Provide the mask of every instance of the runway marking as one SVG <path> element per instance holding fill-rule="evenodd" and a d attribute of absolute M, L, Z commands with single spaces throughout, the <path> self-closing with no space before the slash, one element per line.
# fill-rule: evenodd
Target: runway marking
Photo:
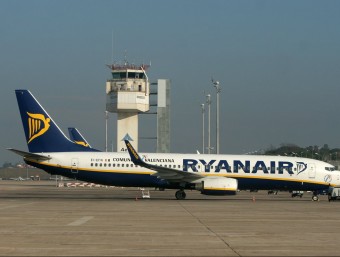
<path fill-rule="evenodd" d="M 32 203 L 28 203 L 22 204 L 12 205 L 0 207 L 0 210 L 4 210 L 7 209 L 20 207 L 33 204 L 36 202 L 30 202 Z"/>
<path fill-rule="evenodd" d="M 73 222 L 69 223 L 68 226 L 77 226 L 81 225 L 94 218 L 93 216 L 85 216 L 83 217 L 78 219 Z"/>

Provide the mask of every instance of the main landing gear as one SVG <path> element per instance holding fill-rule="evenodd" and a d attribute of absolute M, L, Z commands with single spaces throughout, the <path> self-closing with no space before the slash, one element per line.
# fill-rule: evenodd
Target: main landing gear
<path fill-rule="evenodd" d="M 185 194 L 184 190 L 180 189 L 182 190 L 178 190 L 175 194 L 176 199 L 179 200 L 184 200 L 186 197 L 186 192 Z"/>

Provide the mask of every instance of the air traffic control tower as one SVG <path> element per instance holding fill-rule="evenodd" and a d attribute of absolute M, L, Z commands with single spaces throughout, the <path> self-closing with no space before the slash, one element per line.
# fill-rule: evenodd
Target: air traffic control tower
<path fill-rule="evenodd" d="M 122 65 L 113 64 L 108 66 L 111 70 L 112 78 L 106 82 L 106 111 L 113 113 L 117 113 L 117 151 L 119 152 L 126 151 L 126 147 L 123 139 L 129 139 L 137 150 L 138 148 L 138 112 L 145 112 L 149 111 L 149 83 L 146 71 L 149 67 L 149 65 L 135 65 L 126 63 Z"/>

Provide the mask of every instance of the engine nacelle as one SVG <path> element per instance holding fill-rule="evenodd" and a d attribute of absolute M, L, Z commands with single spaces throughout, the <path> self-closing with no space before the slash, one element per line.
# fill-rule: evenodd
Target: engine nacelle
<path fill-rule="evenodd" d="M 200 183 L 195 184 L 195 189 L 201 191 L 202 194 L 209 195 L 235 195 L 237 191 L 238 187 L 238 182 L 237 180 L 232 178 L 218 177 L 206 177 L 208 178 L 204 178 Z"/>

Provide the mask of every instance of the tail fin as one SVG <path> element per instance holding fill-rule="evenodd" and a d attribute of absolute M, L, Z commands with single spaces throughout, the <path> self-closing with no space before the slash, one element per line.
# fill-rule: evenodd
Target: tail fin
<path fill-rule="evenodd" d="M 29 152 L 39 153 L 40 152 L 63 152 L 86 151 L 99 151 L 94 149 L 86 147 L 76 144 L 68 139 L 49 115 L 34 97 L 29 90 L 15 90 L 22 121 L 28 146 Z"/>
<path fill-rule="evenodd" d="M 71 141 L 75 142 L 77 144 L 82 145 L 89 148 L 92 148 L 85 138 L 83 137 L 77 128 L 70 127 L 69 129 L 68 127 L 69 134 Z"/>

